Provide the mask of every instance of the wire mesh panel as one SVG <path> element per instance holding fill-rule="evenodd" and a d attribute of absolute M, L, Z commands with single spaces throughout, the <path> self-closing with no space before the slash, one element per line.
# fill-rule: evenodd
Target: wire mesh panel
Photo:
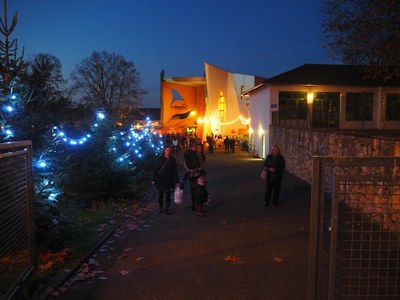
<path fill-rule="evenodd" d="M 337 242 L 335 288 L 334 293 L 337 299 L 400 299 L 400 182 L 396 183 L 389 181 L 356 181 L 352 180 L 339 181 L 339 199 L 337 223 Z"/>
<path fill-rule="evenodd" d="M 319 157 L 314 159 L 311 223 L 310 254 L 308 299 L 400 299 L 400 158 L 339 158 Z"/>
<path fill-rule="evenodd" d="M 32 269 L 34 264 L 33 238 L 32 225 L 33 227 L 32 208 L 32 195 L 31 191 L 32 185 L 31 169 L 30 142 L 20 142 L 16 143 L 0 144 L 0 299 L 7 299 L 19 283 Z"/>

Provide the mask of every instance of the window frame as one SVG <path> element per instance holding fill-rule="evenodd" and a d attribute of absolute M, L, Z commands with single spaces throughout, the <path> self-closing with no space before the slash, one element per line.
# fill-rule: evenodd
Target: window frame
<path fill-rule="evenodd" d="M 386 96 L 386 109 L 385 120 L 388 121 L 400 121 L 400 93 L 388 93 Z M 393 99 L 389 99 L 391 95 L 396 97 Z M 393 100 L 394 104 L 389 103 L 391 102 L 393 102 L 389 100 Z M 396 112 L 399 115 L 397 116 L 396 117 Z"/>
<path fill-rule="evenodd" d="M 374 92 L 346 92 L 346 102 L 345 121 L 360 121 L 365 122 L 365 121 L 369 122 L 374 121 Z M 351 110 L 353 110 L 353 113 L 356 112 L 358 114 L 351 117 L 348 115 L 352 113 Z M 359 97 L 359 99 L 354 99 L 354 98 L 350 100 L 350 96 Z M 366 107 L 370 106 L 370 112 L 366 111 Z M 358 100 L 355 104 L 354 102 Z M 348 104 L 352 101 L 350 105 Z"/>
<path fill-rule="evenodd" d="M 299 91 L 279 91 L 278 98 L 279 107 L 278 111 L 278 115 L 280 120 L 307 120 L 307 93 Z M 284 94 L 290 95 L 290 97 L 283 97 L 283 93 Z M 284 100 L 287 103 L 283 104 Z"/>

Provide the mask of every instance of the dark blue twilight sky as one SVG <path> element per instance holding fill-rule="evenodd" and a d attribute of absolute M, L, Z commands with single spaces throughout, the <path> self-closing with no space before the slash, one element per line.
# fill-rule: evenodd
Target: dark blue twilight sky
<path fill-rule="evenodd" d="M 9 0 L 9 13 L 19 11 L 19 22 L 14 35 L 26 49 L 26 57 L 39 52 L 47 52 L 59 58 L 62 62 L 64 74 L 68 78 L 75 65 L 94 51 L 113 51 L 124 56 L 135 63 L 142 77 L 142 86 L 149 92 L 144 98 L 144 104 L 148 107 L 159 106 L 159 75 L 161 70 L 165 68 L 167 76 L 202 76 L 204 71 L 203 63 L 208 62 L 233 72 L 269 77 L 306 63 L 331 63 L 322 47 L 321 39 L 322 35 L 321 23 L 320 0 L 133 0 Z"/>

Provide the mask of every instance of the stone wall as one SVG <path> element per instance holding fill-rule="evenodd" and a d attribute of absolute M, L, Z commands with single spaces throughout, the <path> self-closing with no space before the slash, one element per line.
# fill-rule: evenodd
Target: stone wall
<path fill-rule="evenodd" d="M 372 136 L 365 132 L 356 133 L 358 132 L 350 133 L 345 131 L 333 130 L 311 130 L 307 129 L 270 126 L 270 145 L 276 144 L 280 146 L 282 153 L 285 157 L 287 166 L 287 171 L 303 180 L 311 183 L 312 177 L 312 156 L 354 156 L 358 157 L 379 156 L 400 156 L 400 138 Z"/>

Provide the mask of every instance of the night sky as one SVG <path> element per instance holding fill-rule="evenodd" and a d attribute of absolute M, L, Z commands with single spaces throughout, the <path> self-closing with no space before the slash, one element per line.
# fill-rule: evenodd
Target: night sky
<path fill-rule="evenodd" d="M 94 51 L 104 50 L 121 54 L 134 62 L 142 78 L 142 86 L 149 92 L 144 98 L 145 107 L 159 106 L 159 73 L 164 68 L 167 76 L 202 76 L 204 71 L 203 63 L 207 62 L 236 73 L 265 76 L 272 76 L 306 63 L 332 63 L 322 47 L 321 5 L 319 0 L 200 0 L 196 1 L 188 0 L 54 0 L 9 0 L 9 15 L 17 10 L 19 14 L 19 22 L 13 36 L 19 39 L 19 45 L 26 47 L 26 58 L 35 53 L 46 52 L 56 56 L 62 61 L 64 76 L 68 78 L 75 65 Z"/>

